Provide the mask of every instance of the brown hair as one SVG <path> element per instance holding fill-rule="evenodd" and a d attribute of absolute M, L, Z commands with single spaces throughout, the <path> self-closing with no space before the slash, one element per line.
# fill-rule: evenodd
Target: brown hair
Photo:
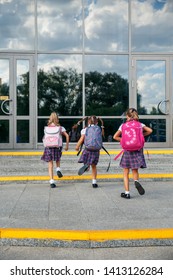
<path fill-rule="evenodd" d="M 88 123 L 92 125 L 92 124 L 96 125 L 98 122 L 98 120 L 96 116 L 94 114 L 93 116 L 89 116 L 88 119 Z"/>
<path fill-rule="evenodd" d="M 138 113 L 136 109 L 132 108 L 129 108 L 126 113 L 126 116 L 130 117 L 129 118 L 133 120 L 137 120 L 138 122 L 139 118 Z"/>
<path fill-rule="evenodd" d="M 55 124 L 53 125 L 59 126 L 60 124 L 59 125 L 59 120 L 58 115 L 54 112 L 52 112 L 50 116 L 48 121 L 48 125 Z"/>

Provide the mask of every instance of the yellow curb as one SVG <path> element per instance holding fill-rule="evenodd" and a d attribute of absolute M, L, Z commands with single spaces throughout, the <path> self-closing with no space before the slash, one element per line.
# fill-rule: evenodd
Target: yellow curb
<path fill-rule="evenodd" d="M 0 156 L 41 156 L 43 153 L 43 151 L 5 151 L 1 151 L 0 154 Z M 154 150 L 146 149 L 145 151 L 144 149 L 144 154 L 173 154 L 173 148 L 172 150 L 166 149 L 162 149 Z M 75 151 L 63 151 L 63 155 L 72 155 L 77 156 L 77 152 Z M 110 155 L 114 155 L 118 154 L 121 150 L 122 149 L 113 150 L 109 150 L 108 148 L 108 151 Z M 101 156 L 107 153 L 104 151 L 100 151 Z"/>
<path fill-rule="evenodd" d="M 67 240 L 74 241 L 72 240 L 89 241 L 102 241 L 100 242 L 111 240 L 121 240 L 154 239 L 173 239 L 173 228 L 167 229 L 162 228 L 160 229 L 139 229 L 117 230 L 77 230 L 79 231 L 73 230 L 60 230 L 30 229 L 16 228 L 18 229 L 6 228 L 0 228 L 0 239 L 46 239 L 63 240 Z"/>
<path fill-rule="evenodd" d="M 7 181 L 46 181 L 50 179 L 49 176 L 1 176 L 0 178 L 0 182 Z M 150 173 L 152 174 L 140 174 L 140 178 L 148 179 L 165 178 L 173 178 L 173 173 L 154 173 L 156 174 Z M 70 175 L 72 176 L 64 176 L 61 178 L 57 178 L 58 181 L 67 181 L 76 180 L 78 181 L 83 180 L 87 180 L 91 179 L 91 175 L 84 175 L 80 176 L 76 175 L 77 176 Z M 123 174 L 100 174 L 96 177 L 99 179 L 123 179 Z M 129 177 L 132 178 L 132 174 L 131 173 Z M 55 178 L 56 180 L 56 177 Z"/>

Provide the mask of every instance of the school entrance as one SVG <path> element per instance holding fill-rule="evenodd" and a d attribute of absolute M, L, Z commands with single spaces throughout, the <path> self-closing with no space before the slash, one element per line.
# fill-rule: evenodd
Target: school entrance
<path fill-rule="evenodd" d="M 173 110 L 172 106 L 173 96 L 173 57 L 171 56 L 152 55 L 146 56 L 136 55 L 132 56 L 131 65 L 131 85 L 130 102 L 130 106 L 133 106 L 138 109 L 140 116 L 141 121 L 153 128 L 153 132 L 149 140 L 149 147 L 173 147 Z"/>
<path fill-rule="evenodd" d="M 34 122 L 36 107 L 36 99 L 34 96 L 35 87 L 34 80 L 34 60 L 32 55 L 2 55 L 1 53 L 0 58 L 0 149 L 32 149 L 34 146 L 34 137 L 36 137 L 36 133 L 34 129 Z"/>

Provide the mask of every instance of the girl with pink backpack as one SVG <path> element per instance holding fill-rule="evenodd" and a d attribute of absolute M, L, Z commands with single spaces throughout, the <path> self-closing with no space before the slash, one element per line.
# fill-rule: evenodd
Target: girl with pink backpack
<path fill-rule="evenodd" d="M 119 141 L 121 145 L 123 150 L 122 149 L 123 154 L 120 163 L 120 167 L 124 168 L 123 169 L 124 183 L 125 192 L 121 193 L 121 197 L 128 199 L 130 199 L 129 182 L 129 174 L 131 168 L 132 174 L 135 186 L 141 196 L 146 192 L 139 181 L 139 175 L 138 168 L 147 168 L 143 152 L 144 141 L 145 143 L 144 137 L 149 135 L 152 133 L 152 129 L 144 124 L 139 122 L 139 118 L 137 110 L 133 108 L 129 108 L 126 113 L 126 122 L 119 127 L 118 131 L 114 134 L 113 139 Z"/>

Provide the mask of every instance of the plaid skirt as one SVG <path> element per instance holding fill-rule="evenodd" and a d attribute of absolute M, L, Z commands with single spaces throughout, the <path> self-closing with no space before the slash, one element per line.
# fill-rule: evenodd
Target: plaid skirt
<path fill-rule="evenodd" d="M 59 161 L 62 155 L 62 148 L 58 148 L 54 147 L 50 148 L 46 147 L 44 150 L 44 152 L 41 158 L 41 160 L 46 161 L 44 162 L 55 161 Z"/>
<path fill-rule="evenodd" d="M 143 153 L 143 149 L 139 150 L 141 151 L 134 151 L 132 152 L 128 151 L 124 151 L 124 152 L 121 159 L 120 163 L 120 167 L 124 168 L 135 169 L 141 168 L 145 168 L 147 167 L 146 165 L 145 158 Z"/>
<path fill-rule="evenodd" d="M 90 165 L 95 164 L 93 165 L 97 165 L 97 164 L 99 160 L 100 151 L 89 151 L 85 149 L 83 150 L 85 151 L 83 151 L 81 156 L 78 162 L 78 163 L 82 163 Z"/>

